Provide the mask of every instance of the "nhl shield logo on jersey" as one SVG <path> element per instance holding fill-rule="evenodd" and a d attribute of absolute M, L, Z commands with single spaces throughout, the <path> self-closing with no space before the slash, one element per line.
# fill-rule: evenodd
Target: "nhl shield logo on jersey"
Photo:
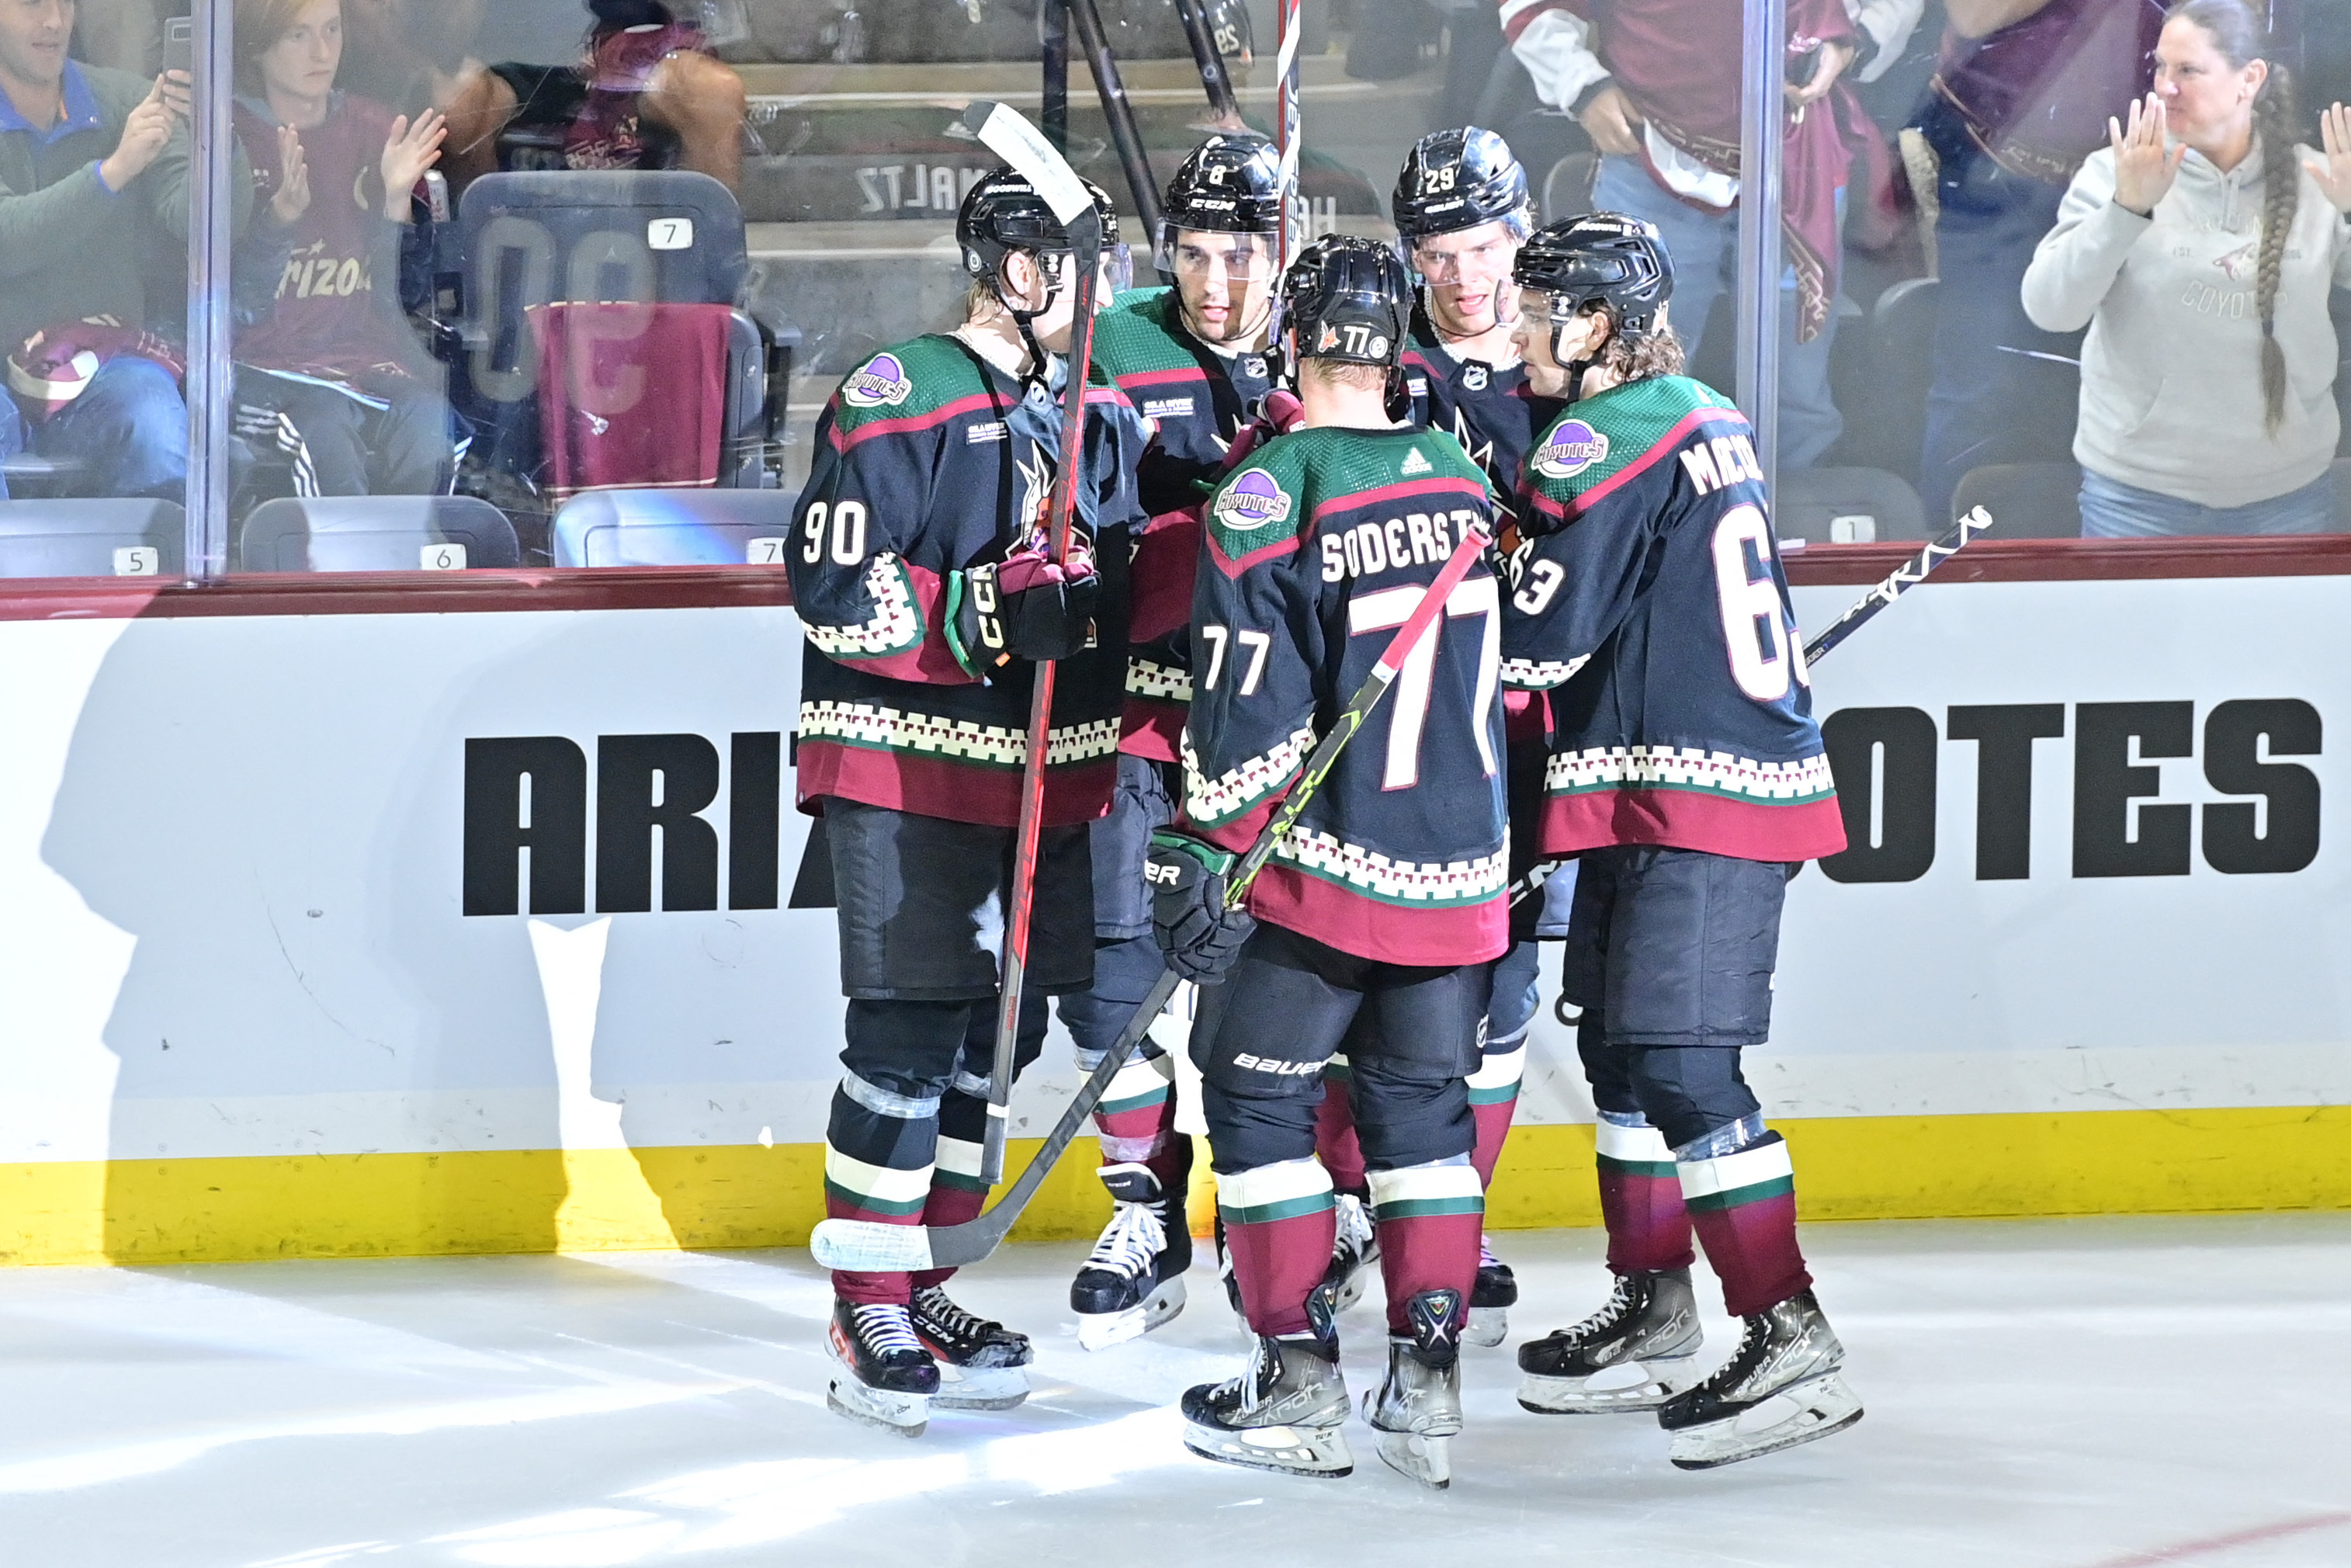
<path fill-rule="evenodd" d="M 1235 532 L 1249 531 L 1288 519 L 1293 502 L 1266 470 L 1253 467 L 1240 474 L 1217 498 L 1212 509 L 1219 524 Z"/>
<path fill-rule="evenodd" d="M 1489 368 L 1481 362 L 1472 361 L 1463 366 L 1462 382 L 1464 389 L 1470 392 L 1484 392 L 1489 384 Z"/>
<path fill-rule="evenodd" d="M 853 407 L 868 408 L 903 403 L 913 390 L 912 382 L 896 356 L 883 352 L 849 376 L 842 387 L 842 399 Z"/>
<path fill-rule="evenodd" d="M 1608 437 L 1583 420 L 1570 419 L 1560 422 L 1535 455 L 1531 466 L 1546 477 L 1562 479 L 1578 476 L 1606 457 L 1609 448 Z"/>

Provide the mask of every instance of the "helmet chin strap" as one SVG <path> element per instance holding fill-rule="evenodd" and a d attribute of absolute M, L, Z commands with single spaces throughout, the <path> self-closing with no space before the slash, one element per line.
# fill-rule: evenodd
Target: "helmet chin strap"
<path fill-rule="evenodd" d="M 1036 253 L 1022 253 L 1031 255 L 1047 287 L 1045 301 L 1036 310 L 1029 310 L 1017 306 L 1005 297 L 1003 277 L 999 267 L 995 282 L 998 302 L 1011 317 L 1029 357 L 1030 369 L 1026 380 L 1040 386 L 1049 386 L 1050 358 L 1035 335 L 1031 324 L 1036 318 L 1051 310 L 1058 299 L 1061 284 L 1052 279 L 1041 256 Z"/>

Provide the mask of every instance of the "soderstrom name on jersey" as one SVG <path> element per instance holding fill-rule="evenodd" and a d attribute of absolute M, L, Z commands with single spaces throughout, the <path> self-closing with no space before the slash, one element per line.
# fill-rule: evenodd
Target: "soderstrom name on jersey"
<path fill-rule="evenodd" d="M 1843 850 L 1844 836 L 1748 425 L 1729 402 L 1686 377 L 1635 382 L 1582 401 L 1552 423 L 1531 454 L 1520 488 L 1521 546 L 1506 620 L 1506 681 L 1552 692 L 1553 735 L 1545 780 L 1542 851 L 1557 854 L 1617 843 L 1652 843 L 1759 860 L 1802 861 Z"/>
<path fill-rule="evenodd" d="M 1484 476 L 1448 441 L 1424 432 L 1313 429 L 1278 438 L 1223 484 L 1209 505 L 1194 603 L 1195 695 L 1185 745 L 1186 816 L 1195 828 L 1230 848 L 1247 844 L 1273 809 L 1315 740 L 1315 723 L 1353 692 L 1472 523 L 1490 528 L 1491 506 Z M 1508 945 L 1498 582 L 1483 561 L 1447 600 L 1447 612 L 1281 842 L 1250 893 L 1252 913 L 1343 950 L 1387 962 L 1447 966 L 1494 957 Z"/>

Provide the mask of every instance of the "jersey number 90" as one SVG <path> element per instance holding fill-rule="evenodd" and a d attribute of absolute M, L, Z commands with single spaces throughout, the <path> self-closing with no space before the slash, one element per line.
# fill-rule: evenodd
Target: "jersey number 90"
<path fill-rule="evenodd" d="M 854 499 L 841 499 L 830 507 L 831 524 L 829 548 L 831 561 L 841 566 L 855 566 L 864 558 L 867 512 L 862 503 Z M 805 515 L 801 530 L 807 541 L 800 555 L 804 563 L 814 565 L 825 558 L 828 550 L 827 528 L 828 503 L 818 501 L 811 504 Z"/>

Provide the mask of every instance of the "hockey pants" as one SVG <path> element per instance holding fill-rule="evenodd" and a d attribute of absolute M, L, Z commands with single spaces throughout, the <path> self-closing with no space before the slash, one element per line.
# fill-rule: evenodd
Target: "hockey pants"
<path fill-rule="evenodd" d="M 1597 1176 L 1613 1271 L 1625 1273 L 1684 1268 L 1693 1260 L 1693 1231 L 1722 1283 L 1727 1309 L 1738 1316 L 1759 1312 L 1811 1285 L 1796 1239 L 1792 1161 L 1780 1134 L 1765 1129 L 1758 1102 L 1740 1073 L 1740 1050 L 1766 1040 L 1785 866 L 1652 846 L 1618 846 L 1584 854 L 1566 956 L 1565 994 L 1583 1009 L 1577 1043 L 1597 1108 Z"/>
<path fill-rule="evenodd" d="M 1458 1291 L 1464 1315 L 1479 1261 L 1484 1189 L 1469 1156 L 1476 1134 L 1467 1081 L 1477 1063 L 1477 1037 L 1489 991 L 1490 965 L 1426 968 L 1377 963 L 1342 952 L 1277 925 L 1260 925 L 1221 985 L 1203 988 L 1190 1049 L 1200 1070 L 1226 1237 L 1251 1328 L 1262 1335 L 1307 1332 L 1306 1298 L 1327 1271 L 1334 1234 L 1332 1176 L 1314 1156 L 1324 1066 L 1343 1045 L 1350 1059 L 1350 1094 L 1374 1221 L 1378 1229 L 1391 1331 L 1406 1332 L 1405 1305 L 1416 1293 L 1438 1288 Z"/>

